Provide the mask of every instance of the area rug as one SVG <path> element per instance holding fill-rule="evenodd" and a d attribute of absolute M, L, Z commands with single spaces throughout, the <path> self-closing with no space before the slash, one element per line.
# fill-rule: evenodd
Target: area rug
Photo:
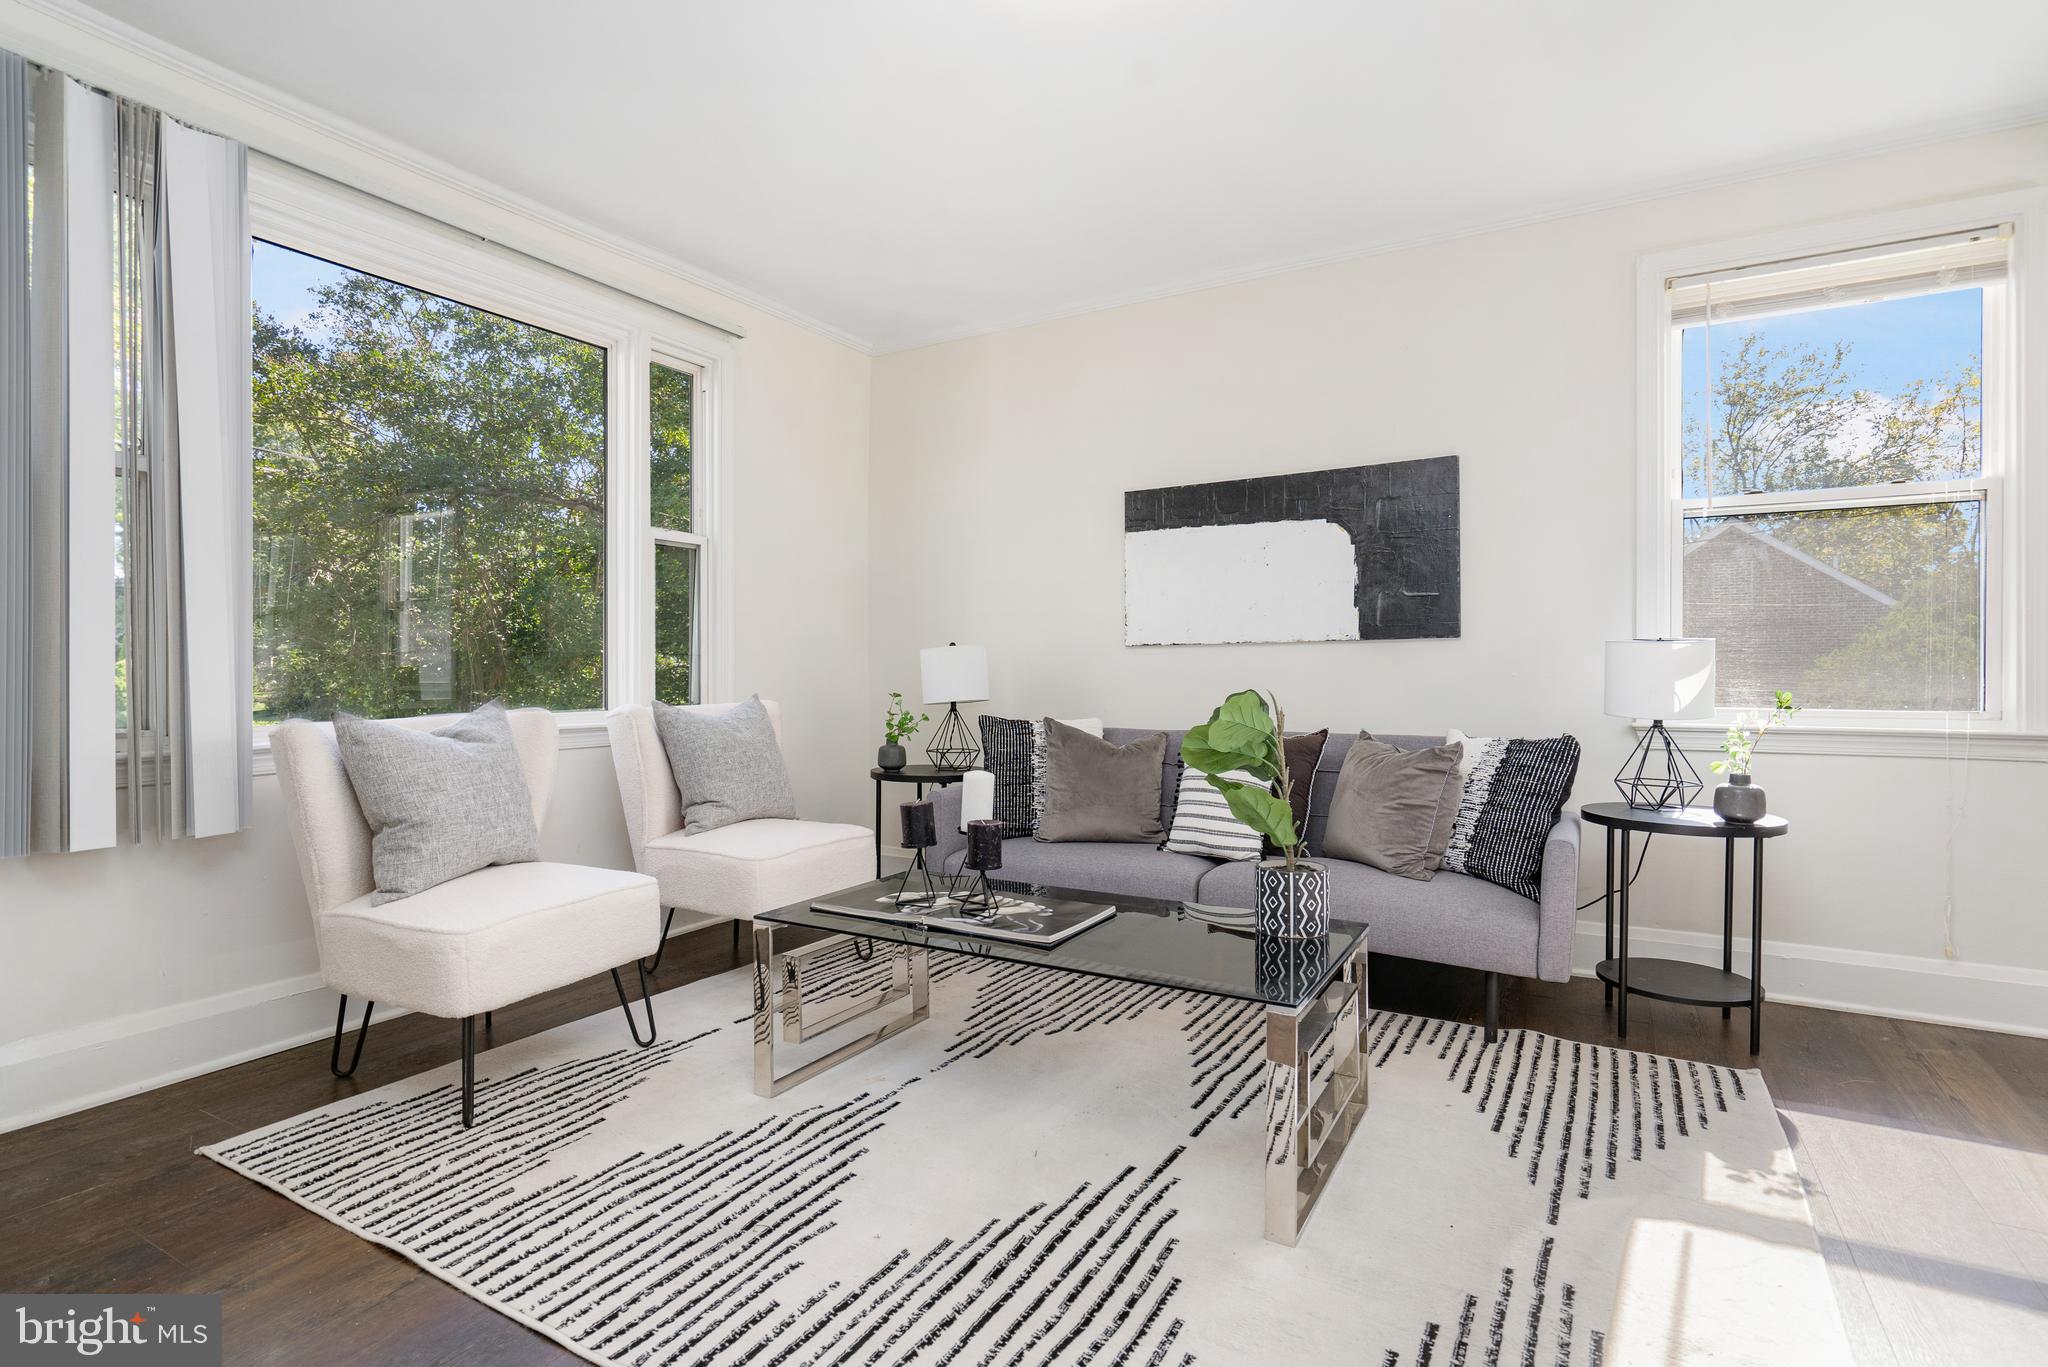
<path fill-rule="evenodd" d="M 596 1363 L 778 1366 L 817 1363 L 1186 1367 L 1190 1364 L 1498 1364 L 1848 1363 L 1848 1350 L 1786 1136 L 1759 1074 L 1510 1029 L 1488 1047 L 1476 1027 L 1382 1012 L 1370 1016 L 1370 1110 L 1295 1249 L 1262 1239 L 1263 1013 L 1249 1004 L 958 957 L 934 956 L 930 1019 L 770 1102 L 753 1095 L 748 971 L 698 982 L 657 997 L 662 1043 L 636 1050 L 616 1009 L 489 1052 L 478 1058 L 478 1125 L 460 1129 L 454 1064 L 201 1151 L 378 1244 Z M 848 960 L 834 971 L 852 994 L 878 969 Z"/>

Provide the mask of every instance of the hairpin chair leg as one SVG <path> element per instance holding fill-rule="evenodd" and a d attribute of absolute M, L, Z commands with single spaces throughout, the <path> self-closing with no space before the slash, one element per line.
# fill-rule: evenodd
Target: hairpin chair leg
<path fill-rule="evenodd" d="M 621 1005 L 626 1014 L 629 1030 L 636 1045 L 645 1048 L 656 1042 L 656 1030 L 650 990 L 646 978 L 646 969 L 640 966 L 639 971 L 641 989 L 646 1018 L 646 1038 L 642 1038 L 633 1016 L 618 970 L 614 968 L 611 972 Z"/>
<path fill-rule="evenodd" d="M 331 1072 L 338 1078 L 350 1078 L 359 1064 L 374 1008 L 374 1001 L 366 1002 L 365 1010 L 358 1030 L 350 1064 L 344 1071 L 339 1064 L 345 1014 L 348 997 L 344 993 L 340 998 L 330 1063 Z"/>
<path fill-rule="evenodd" d="M 648 959 L 638 961 L 643 972 L 653 972 L 658 968 L 664 956 L 676 909 L 672 906 L 667 908 L 660 941 L 655 955 Z"/>
<path fill-rule="evenodd" d="M 461 1039 L 462 1043 L 462 1124 L 466 1129 L 474 1125 L 474 1093 L 475 1017 L 469 1016 L 462 1019 Z"/>

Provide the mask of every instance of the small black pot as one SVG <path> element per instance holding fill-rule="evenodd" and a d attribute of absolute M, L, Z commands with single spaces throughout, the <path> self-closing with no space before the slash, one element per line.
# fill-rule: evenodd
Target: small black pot
<path fill-rule="evenodd" d="M 900 771 L 907 765 L 907 752 L 902 744 L 884 744 L 877 749 L 877 767 L 886 771 Z"/>

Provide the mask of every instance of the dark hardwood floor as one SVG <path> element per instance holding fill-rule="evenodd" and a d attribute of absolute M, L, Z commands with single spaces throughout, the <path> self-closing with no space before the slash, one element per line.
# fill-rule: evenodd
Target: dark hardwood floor
<path fill-rule="evenodd" d="M 224 1296 L 224 1337 L 228 1362 L 309 1364 L 568 1363 L 578 1359 L 404 1261 L 193 1153 L 195 1148 L 451 1061 L 458 1053 L 457 1025 L 437 1018 L 407 1017 L 375 1024 L 356 1078 L 333 1080 L 322 1041 L 0 1137 L 0 1287 L 12 1291 L 218 1292 Z M 2026 1166 L 2024 1180 L 2040 1183 L 2048 1145 L 2048 1041 L 1786 1006 L 1768 1006 L 1761 1068 L 1791 1130 L 1821 1122 L 1927 1139 Z M 1842 1203 L 1885 1198 L 1848 1191 L 1826 1175 L 1827 1205 L 1816 1213 L 1860 1362 L 1937 1361 L 1914 1352 L 1915 1327 L 1946 1330 L 1932 1290 L 1916 1301 L 1905 1294 L 1935 1283 L 2023 1315 L 2048 1315 L 2047 1263 L 2016 1275 L 1993 1259 L 1961 1264 L 1853 1237 L 1858 1217 Z M 1749 1066 L 1744 1017 L 1642 1000 L 1631 1009 L 1632 1047 L 1737 1066 Z M 1611 1041 L 1611 1016 L 1594 981 L 1503 983 L 1502 1023 L 1589 1041 Z M 1400 960 L 1375 960 L 1370 983 L 1375 1007 L 1476 1021 L 1484 1004 L 1479 975 Z M 598 977 L 498 1013 L 492 1043 L 505 1043 L 596 1012 L 619 1010 L 609 977 Z M 655 981 L 663 991 L 732 967 L 726 929 L 716 925 L 673 940 Z M 1859 1277 L 1881 1263 L 1882 1285 L 1864 1294 Z M 2013 1257 L 2048 1255 L 2048 1234 Z M 1972 1173 L 1962 1169 L 1956 1181 L 1967 1199 Z M 2048 1212 L 2048 1183 L 2031 1195 Z"/>

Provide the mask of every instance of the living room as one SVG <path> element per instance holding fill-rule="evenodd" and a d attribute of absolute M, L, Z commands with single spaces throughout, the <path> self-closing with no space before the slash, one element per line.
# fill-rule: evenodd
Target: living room
<path fill-rule="evenodd" d="M 1159 1361 L 2028 1362 L 2048 1325 L 2048 941 L 2030 848 L 2048 799 L 2048 364 L 2048 18 L 2014 0 L 1944 10 L 1742 5 L 1715 15 L 1483 7 L 362 6 L 0 0 L 8 147 L 0 718 L 0 1293 L 23 1301 L 18 1361 L 95 1321 L 186 1329 L 190 1361 Z M 967 917 L 1098 915 L 1054 944 L 854 913 L 877 871 Z M 67 209 L 81 192 L 115 199 L 116 231 Z M 706 1263 L 729 1216 L 761 1242 Z"/>

